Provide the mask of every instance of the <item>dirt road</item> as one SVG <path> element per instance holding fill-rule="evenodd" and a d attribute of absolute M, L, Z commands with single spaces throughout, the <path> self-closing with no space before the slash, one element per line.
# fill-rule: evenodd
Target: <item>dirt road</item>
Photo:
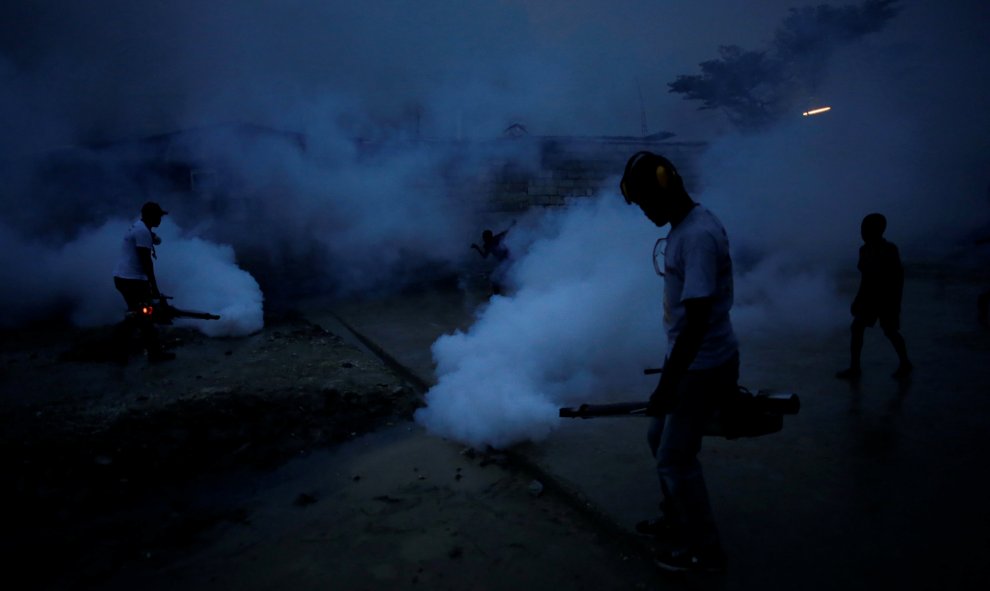
<path fill-rule="evenodd" d="M 416 388 L 382 362 L 330 332 L 297 317 L 271 318 L 263 332 L 240 339 L 209 339 L 190 329 L 168 329 L 179 359 L 156 365 L 134 356 L 126 367 L 103 361 L 109 329 L 79 330 L 52 327 L 5 333 L 0 358 L 0 454 L 7 478 L 2 501 L 5 534 L 1 547 L 10 580 L 24 580 L 31 589 L 218 589 L 392 589 L 415 588 L 485 589 L 534 588 L 605 589 L 654 588 L 661 579 L 640 546 L 611 533 L 573 501 L 504 455 L 482 453 L 428 436 L 408 420 L 419 399 Z"/>

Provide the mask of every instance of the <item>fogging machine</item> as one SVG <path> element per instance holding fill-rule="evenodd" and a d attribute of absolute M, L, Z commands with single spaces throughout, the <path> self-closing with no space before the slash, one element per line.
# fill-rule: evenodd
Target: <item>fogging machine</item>
<path fill-rule="evenodd" d="M 206 320 L 218 320 L 220 316 L 212 313 L 180 309 L 175 307 L 167 302 L 174 298 L 163 295 L 141 306 L 138 312 L 141 316 L 150 317 L 155 324 L 166 325 L 170 325 L 175 319 L 182 318 L 186 318 Z"/>
<path fill-rule="evenodd" d="M 797 414 L 800 409 L 800 400 L 796 393 L 768 391 L 760 390 L 755 395 L 741 385 L 736 391 L 728 394 L 719 406 L 710 422 L 706 426 L 704 435 L 734 439 L 741 437 L 755 437 L 779 432 L 783 426 L 783 416 Z M 559 409 L 559 417 L 564 418 L 579 418 L 586 419 L 600 417 L 646 417 L 647 401 L 641 402 L 624 402 L 608 404 L 582 404 L 577 407 L 565 407 Z"/>

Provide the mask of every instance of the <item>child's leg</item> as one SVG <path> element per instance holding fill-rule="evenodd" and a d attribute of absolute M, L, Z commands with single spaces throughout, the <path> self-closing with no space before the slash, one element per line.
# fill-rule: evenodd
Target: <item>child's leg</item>
<path fill-rule="evenodd" d="M 854 318 L 851 328 L 850 355 L 850 365 L 848 369 L 837 372 L 836 377 L 843 379 L 853 379 L 858 378 L 861 374 L 860 360 L 862 351 L 865 331 L 867 324 L 858 318 Z"/>
<path fill-rule="evenodd" d="M 854 319 L 851 329 L 851 354 L 850 369 L 860 370 L 860 362 L 864 339 L 866 324 L 858 319 Z"/>
<path fill-rule="evenodd" d="M 913 366 L 909 359 L 906 347 L 906 341 L 899 331 L 899 318 L 882 319 L 881 320 L 881 327 L 894 348 L 899 360 L 899 366 L 893 375 L 896 377 L 902 377 L 907 375 L 911 370 Z"/>

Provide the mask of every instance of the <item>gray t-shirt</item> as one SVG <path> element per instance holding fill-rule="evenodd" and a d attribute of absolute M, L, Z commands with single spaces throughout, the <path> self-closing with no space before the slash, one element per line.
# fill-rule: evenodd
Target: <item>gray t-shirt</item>
<path fill-rule="evenodd" d="M 730 360 L 739 351 L 729 315 L 733 302 L 733 286 L 732 265 L 727 234 L 719 220 L 704 207 L 697 205 L 669 232 L 664 259 L 664 324 L 668 339 L 668 352 L 687 322 L 683 301 L 696 298 L 711 298 L 713 303 L 711 322 L 700 349 L 689 369 L 693 370 L 717 367 Z"/>

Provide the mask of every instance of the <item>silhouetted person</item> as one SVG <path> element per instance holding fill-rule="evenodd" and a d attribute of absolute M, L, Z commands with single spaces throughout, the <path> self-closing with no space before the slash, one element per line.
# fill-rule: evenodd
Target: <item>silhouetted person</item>
<path fill-rule="evenodd" d="M 487 259 L 489 255 L 493 256 L 495 260 L 500 262 L 506 260 L 509 254 L 507 247 L 503 244 L 503 240 L 506 235 L 508 230 L 495 234 L 489 229 L 485 229 L 482 234 L 482 246 L 472 243 L 471 247 L 477 251 L 482 257 Z"/>
<path fill-rule="evenodd" d="M 116 334 L 119 361 L 126 362 L 129 351 L 129 343 L 135 330 L 139 330 L 149 361 L 154 362 L 174 359 L 174 354 L 163 350 L 155 327 L 150 315 L 142 313 L 142 308 L 161 297 L 154 270 L 155 246 L 160 244 L 160 240 L 151 229 L 159 226 L 166 212 L 156 202 L 147 202 L 142 206 L 141 217 L 128 230 L 123 239 L 119 257 L 114 273 L 114 284 L 125 300 L 128 311 Z"/>
<path fill-rule="evenodd" d="M 647 413 L 652 417 L 647 440 L 654 456 L 662 493 L 661 518 L 637 524 L 637 531 L 654 536 L 666 546 L 657 556 L 658 565 L 669 570 L 723 570 L 725 561 L 698 457 L 705 426 L 729 395 L 738 391 L 739 358 L 738 346 L 729 315 L 734 298 L 732 268 L 727 235 L 720 221 L 708 210 L 690 199 L 672 162 L 651 152 L 638 152 L 627 163 L 620 187 L 627 203 L 638 205 L 649 220 L 659 227 L 671 224 L 662 261 L 664 279 L 663 316 L 668 342 L 668 353 L 659 383 L 650 398 Z"/>
<path fill-rule="evenodd" d="M 835 374 L 842 379 L 855 379 L 861 376 L 860 359 L 863 345 L 865 329 L 874 326 L 878 320 L 881 328 L 895 349 L 900 363 L 893 376 L 899 379 L 908 376 L 913 367 L 908 357 L 905 340 L 900 333 L 900 317 L 903 288 L 903 269 L 897 247 L 882 237 L 886 227 L 886 219 L 882 214 L 872 213 L 864 217 L 861 226 L 861 233 L 864 243 L 859 252 L 858 269 L 861 274 L 861 283 L 851 307 L 851 312 L 854 318 L 851 328 L 851 356 L 850 367 Z"/>
<path fill-rule="evenodd" d="M 508 230 L 508 229 L 494 235 L 490 229 L 485 229 L 482 234 L 482 245 L 480 246 L 474 243 L 470 246 L 474 249 L 486 260 L 490 255 L 496 260 L 496 267 L 491 273 L 489 279 L 491 283 L 492 294 L 497 295 L 502 294 L 502 282 L 504 271 L 504 264 L 509 256 L 509 251 L 503 242 Z"/>

